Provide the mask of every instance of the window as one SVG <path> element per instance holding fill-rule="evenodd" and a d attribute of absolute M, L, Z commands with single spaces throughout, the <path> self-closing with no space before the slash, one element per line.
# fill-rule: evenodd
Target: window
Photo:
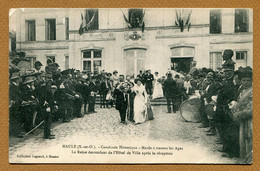
<path fill-rule="evenodd" d="M 236 54 L 236 60 L 246 60 L 247 58 L 247 51 L 237 51 Z"/>
<path fill-rule="evenodd" d="M 141 27 L 141 23 L 143 16 L 143 10 L 141 9 L 129 9 L 128 14 L 128 18 L 130 23 L 133 29 L 134 28 L 139 28 Z"/>
<path fill-rule="evenodd" d="M 245 9 L 236 9 L 235 12 L 235 32 L 248 32 L 248 11 Z"/>
<path fill-rule="evenodd" d="M 99 72 L 102 65 L 102 50 L 94 49 L 89 49 L 81 52 L 84 54 L 82 54 L 83 58 L 83 70 L 90 71 L 96 74 L 97 73 Z"/>
<path fill-rule="evenodd" d="M 46 40 L 56 40 L 56 19 L 46 19 Z"/>
<path fill-rule="evenodd" d="M 69 67 L 69 56 L 65 56 L 65 69 L 68 69 Z"/>
<path fill-rule="evenodd" d="M 35 20 L 29 20 L 25 21 L 26 23 L 26 40 L 29 41 L 36 41 L 36 33 Z"/>
<path fill-rule="evenodd" d="M 29 59 L 30 63 L 30 67 L 31 69 L 35 68 L 34 64 L 36 61 L 36 57 L 26 57 Z"/>
<path fill-rule="evenodd" d="M 217 69 L 222 67 L 222 52 L 211 52 L 210 55 L 210 68 L 214 70 L 219 70 Z"/>
<path fill-rule="evenodd" d="M 210 34 L 217 34 L 221 33 L 221 10 L 210 10 Z"/>
<path fill-rule="evenodd" d="M 47 56 L 46 59 L 46 63 L 47 65 L 47 60 L 50 59 L 51 59 L 54 64 L 55 62 L 55 56 Z"/>
<path fill-rule="evenodd" d="M 235 55 L 236 62 L 235 60 L 236 64 L 236 69 L 238 69 L 240 67 L 246 67 L 247 65 L 247 55 L 248 55 L 247 51 L 236 51 L 235 53 L 236 57 Z"/>
<path fill-rule="evenodd" d="M 66 33 L 65 38 L 67 40 L 69 40 L 69 18 L 65 18 L 65 35 Z"/>
<path fill-rule="evenodd" d="M 126 60 L 126 75 L 136 75 L 138 74 L 140 70 L 145 70 L 146 53 L 146 49 L 138 48 L 134 48 L 136 49 L 129 49 L 125 50 Z"/>
<path fill-rule="evenodd" d="M 91 30 L 98 30 L 99 28 L 99 24 L 98 20 L 99 16 L 98 17 L 99 12 L 98 14 L 98 9 L 87 9 L 86 12 L 86 21 L 87 25 L 88 23 L 92 22 L 91 23 L 89 27 L 86 29 Z M 91 22 L 91 21 L 93 17 L 93 21 Z"/>

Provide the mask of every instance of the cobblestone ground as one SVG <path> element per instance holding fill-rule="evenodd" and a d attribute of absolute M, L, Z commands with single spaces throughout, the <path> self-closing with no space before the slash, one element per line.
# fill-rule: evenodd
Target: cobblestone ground
<path fill-rule="evenodd" d="M 121 144 L 128 145 L 128 143 L 134 145 L 130 142 L 146 142 L 142 144 L 148 146 L 149 142 L 159 145 L 171 145 L 175 147 L 179 147 L 184 152 L 176 153 L 176 157 L 169 161 L 171 163 L 187 163 L 191 162 L 200 163 L 236 163 L 235 159 L 222 158 L 220 153 L 216 150 L 222 146 L 214 144 L 216 137 L 207 137 L 203 129 L 197 128 L 199 124 L 197 123 L 189 123 L 184 121 L 178 112 L 175 114 L 170 114 L 166 113 L 166 106 L 153 106 L 155 119 L 139 125 L 134 125 L 129 122 L 125 125 L 119 123 L 119 113 L 114 109 L 101 109 L 97 107 L 97 113 L 83 116 L 85 118 L 77 118 L 68 123 L 64 123 L 56 124 L 52 130 L 52 132 L 56 135 L 56 139 L 52 140 L 47 140 L 43 139 L 43 133 L 31 136 L 17 143 L 13 144 L 10 138 L 9 156 L 10 162 L 23 162 L 21 158 L 17 160 L 17 156 L 21 154 L 26 154 L 31 155 L 37 152 L 42 151 L 48 152 L 61 147 L 62 144 L 79 144 L 91 142 L 93 144 L 104 141 L 109 142 L 113 142 L 112 145 L 116 143 Z M 156 158 L 149 162 L 157 162 Z M 43 132 L 43 130 L 37 130 Z M 86 162 L 83 159 L 82 162 Z"/>

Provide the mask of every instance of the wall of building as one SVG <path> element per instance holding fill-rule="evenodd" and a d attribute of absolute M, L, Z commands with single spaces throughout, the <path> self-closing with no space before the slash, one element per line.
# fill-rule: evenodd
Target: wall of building
<path fill-rule="evenodd" d="M 240 50 L 244 50 L 248 52 L 247 65 L 253 67 L 253 48 L 252 50 L 253 39 L 252 10 L 249 8 L 249 32 L 245 33 L 234 33 L 234 13 L 235 9 L 222 9 L 222 34 L 209 34 L 209 27 L 210 9 L 192 9 L 191 22 L 192 25 L 189 32 L 186 27 L 182 33 L 174 24 L 176 15 L 175 9 L 144 9 L 145 13 L 144 19 L 146 27 L 143 34 L 140 29 L 128 29 L 123 17 L 123 13 L 128 16 L 127 9 L 99 9 L 99 30 L 86 32 L 79 36 L 78 30 L 82 21 L 81 18 L 84 9 L 54 9 L 44 9 L 38 10 L 32 9 L 19 12 L 17 23 L 17 48 L 26 51 L 28 56 L 35 56 L 45 65 L 46 55 L 54 54 L 62 70 L 65 68 L 65 56 L 69 54 L 69 64 L 70 68 L 83 69 L 82 58 L 82 51 L 88 49 L 102 49 L 102 69 L 111 72 L 116 69 L 121 73 L 125 73 L 126 68 L 125 55 L 125 50 L 131 48 L 142 48 L 146 49 L 146 62 L 145 67 L 153 72 L 157 71 L 161 73 L 165 73 L 171 65 L 171 47 L 184 47 L 182 46 L 194 47 L 195 52 L 194 58 L 197 62 L 197 67 L 201 68 L 210 66 L 210 52 L 222 52 L 226 49 Z M 45 41 L 45 19 L 56 18 L 56 37 L 57 41 Z M 36 19 L 36 42 L 25 42 L 25 20 Z M 65 40 L 65 18 L 69 16 L 69 41 Z M 132 40 L 128 38 L 135 31 L 142 37 L 138 40 Z"/>

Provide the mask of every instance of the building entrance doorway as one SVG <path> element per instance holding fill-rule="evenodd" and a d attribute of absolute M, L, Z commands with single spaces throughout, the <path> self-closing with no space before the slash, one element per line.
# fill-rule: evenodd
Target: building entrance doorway
<path fill-rule="evenodd" d="M 177 67 L 177 72 L 181 72 L 181 71 L 185 73 L 189 73 L 189 72 L 191 68 L 191 62 L 193 61 L 194 55 L 194 47 L 183 46 L 181 47 L 175 47 L 171 48 L 171 69 L 172 69 L 176 70 L 175 68 Z"/>
<path fill-rule="evenodd" d="M 187 57 L 183 58 L 171 58 L 171 69 L 174 70 L 172 69 L 176 70 L 175 66 L 176 68 L 177 66 L 177 72 L 181 72 L 181 71 L 185 73 L 189 73 L 191 67 L 191 63 L 193 60 L 193 58 L 191 57 L 187 58 Z"/>

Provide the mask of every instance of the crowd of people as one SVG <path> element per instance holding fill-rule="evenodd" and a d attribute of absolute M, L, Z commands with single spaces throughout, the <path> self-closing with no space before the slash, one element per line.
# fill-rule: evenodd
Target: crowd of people
<path fill-rule="evenodd" d="M 100 95 L 100 108 L 114 108 L 119 111 L 121 124 L 127 124 L 127 120 L 135 124 L 139 124 L 154 118 L 150 100 L 158 98 L 165 97 L 167 102 L 167 113 L 176 113 L 180 108 L 182 103 L 189 98 L 190 95 L 195 95 L 201 100 L 200 111 L 201 128 L 208 128 L 206 136 L 219 136 L 217 143 L 223 144 L 223 148 L 218 151 L 225 152 L 222 156 L 233 157 L 240 157 L 248 162 L 252 161 L 252 73 L 252 69 L 248 67 L 234 71 L 234 63 L 232 60 L 233 50 L 225 50 L 223 54 L 224 63 L 222 68 L 217 71 L 205 68 L 197 69 L 195 61 L 189 73 L 180 72 L 177 67 L 169 71 L 161 77 L 157 71 L 153 75 L 150 70 L 142 71 L 135 77 L 131 75 L 124 76 L 119 74 L 116 70 L 112 73 L 108 73 L 103 70 L 99 73 L 94 73 L 72 69 L 67 69 L 61 72 L 58 64 L 48 60 L 44 71 L 41 70 L 42 64 L 38 61 L 35 62 L 35 70 L 26 72 L 22 74 L 17 66 L 19 59 L 14 59 L 9 70 L 10 78 L 9 85 L 10 133 L 21 137 L 21 131 L 29 132 L 44 121 L 44 138 L 49 139 L 54 139 L 55 137 L 51 132 L 51 123 L 60 120 L 64 122 L 68 122 L 72 119 L 86 115 L 95 113 L 97 95 Z"/>
<path fill-rule="evenodd" d="M 9 87 L 10 133 L 22 138 L 25 133 L 32 133 L 35 128 L 39 126 L 44 127 L 44 138 L 49 139 L 54 139 L 55 137 L 51 132 L 51 123 L 61 120 L 66 123 L 77 117 L 79 118 L 85 115 L 96 113 L 95 109 L 96 107 L 97 96 L 99 96 L 100 108 L 110 108 L 114 107 L 120 112 L 121 123 L 126 124 L 127 120 L 136 124 L 142 123 L 149 119 L 153 119 L 153 115 L 148 117 L 148 112 L 152 114 L 151 106 L 148 104 L 149 100 L 146 91 L 151 95 L 151 91 L 153 76 L 148 70 L 146 74 L 140 75 L 137 80 L 132 76 L 119 75 L 116 70 L 112 73 L 108 73 L 103 70 L 99 73 L 94 73 L 72 69 L 68 69 L 61 71 L 58 64 L 53 62 L 48 58 L 47 65 L 43 71 L 41 61 L 35 61 L 34 70 L 29 70 L 21 72 L 18 66 L 19 61 L 27 59 L 21 59 L 17 57 L 14 59 L 9 67 Z M 134 106 L 135 103 L 139 105 Z"/>
<path fill-rule="evenodd" d="M 204 68 L 200 69 L 192 68 L 190 73 L 184 77 L 182 85 L 184 85 L 183 91 L 186 91 L 186 94 L 195 94 L 201 101 L 200 107 L 199 109 L 201 124 L 198 128 L 209 128 L 205 131 L 207 136 L 218 136 L 217 144 L 222 144 L 222 148 L 217 150 L 223 153 L 222 157 L 240 158 L 243 163 L 252 163 L 252 113 L 253 107 L 252 68 L 248 67 L 243 68 L 241 67 L 235 71 L 234 67 L 235 62 L 231 59 L 233 55 L 233 51 L 229 49 L 224 51 L 223 56 L 224 63 L 218 72 L 213 70 Z M 166 95 L 167 101 L 173 101 L 173 109 L 177 107 L 177 111 L 180 97 L 185 94 L 176 92 L 177 88 L 171 90 L 172 95 L 168 97 Z M 168 80 L 167 84 L 164 83 L 164 86 L 173 87 L 178 84 L 178 79 L 174 81 L 172 74 L 168 74 L 166 81 Z M 170 102 L 167 106 L 169 113 L 170 111 Z"/>

